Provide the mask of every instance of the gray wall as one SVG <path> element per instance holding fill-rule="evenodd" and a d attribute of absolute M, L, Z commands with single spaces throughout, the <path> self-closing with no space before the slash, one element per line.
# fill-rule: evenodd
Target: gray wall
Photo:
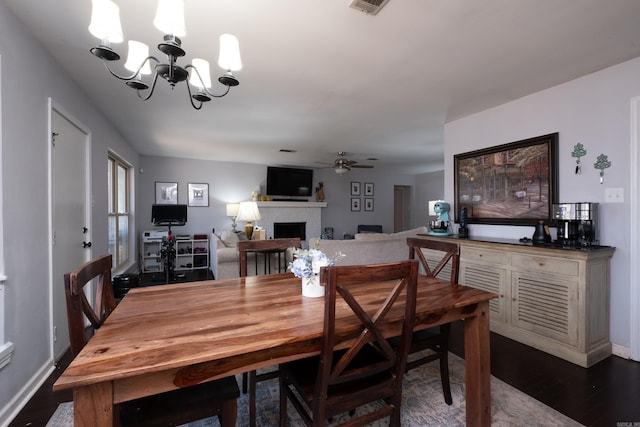
<path fill-rule="evenodd" d="M 631 287 L 639 284 L 630 282 L 631 263 L 638 263 L 629 256 L 630 241 L 640 237 L 629 235 L 629 224 L 633 214 L 630 208 L 630 199 L 639 195 L 630 193 L 630 167 L 639 167 L 630 165 L 630 98 L 640 95 L 640 58 L 630 61 L 448 124 L 445 127 L 445 159 L 451 159 L 454 154 L 524 139 L 559 131 L 559 202 L 604 202 L 604 188 L 622 188 L 626 190 L 624 204 L 600 204 L 600 222 L 601 244 L 617 247 L 611 265 L 611 338 L 613 343 L 628 349 L 630 342 L 630 313 Z M 533 236 L 533 227 L 518 227 L 471 225 L 470 235 L 516 238 Z M 588 152 L 582 160 L 583 168 L 581 175 L 574 174 L 575 163 L 571 153 L 576 143 L 582 143 Z M 604 185 L 599 183 L 599 171 L 592 166 L 600 153 L 607 154 L 612 166 L 606 170 Z M 445 165 L 445 198 L 451 200 L 453 196 L 453 162 L 447 161 Z"/>
<path fill-rule="evenodd" d="M 92 131 L 92 156 L 91 160 L 93 205 L 92 213 L 93 243 L 92 254 L 99 255 L 107 252 L 107 198 L 106 161 L 108 148 L 112 148 L 135 166 L 138 161 L 137 154 L 115 131 L 99 111 L 61 70 L 55 62 L 24 28 L 15 16 L 0 1 L 0 54 L 2 58 L 2 134 L 4 242 L 7 280 L 4 285 L 5 309 L 0 315 L 5 319 L 5 338 L 14 343 L 15 349 L 11 362 L 0 371 L 0 425 L 4 425 L 41 379 L 46 377 L 53 367 L 50 326 L 51 322 L 50 283 L 50 240 L 48 204 L 49 193 L 48 124 L 48 98 L 52 97 L 56 102 Z"/>
<path fill-rule="evenodd" d="M 185 234 L 208 233 L 213 228 L 220 230 L 227 230 L 231 228 L 231 219 L 226 216 L 226 204 L 249 200 L 253 189 L 259 189 L 262 193 L 266 193 L 266 179 L 267 167 L 264 165 L 142 156 L 138 177 L 140 192 L 137 200 L 138 212 L 138 229 L 141 231 L 154 228 L 151 223 L 151 206 L 155 200 L 155 181 L 178 182 L 178 202 L 185 205 L 188 199 L 187 188 L 189 183 L 209 183 L 209 207 L 188 207 L 188 222 L 186 226 L 172 228 L 177 233 Z M 330 168 L 314 169 L 314 189 L 319 182 L 323 182 L 327 207 L 322 210 L 322 227 L 333 227 L 336 238 L 341 238 L 344 233 L 355 233 L 358 224 L 382 224 L 385 231 L 393 232 L 393 185 L 414 186 L 415 181 L 413 176 L 396 174 L 379 168 L 369 169 L 356 169 L 340 177 Z M 364 182 L 374 183 L 374 211 L 351 212 L 350 182 L 360 182 L 364 192 Z M 419 219 L 412 226 L 425 224 L 425 204 L 415 205 L 410 217 Z M 442 193 L 443 186 L 441 179 L 433 183 L 437 187 L 430 192 Z M 429 186 L 426 182 L 420 192 L 429 192 Z M 308 199 L 314 202 L 315 196 Z M 359 199 L 364 200 L 363 193 Z"/>

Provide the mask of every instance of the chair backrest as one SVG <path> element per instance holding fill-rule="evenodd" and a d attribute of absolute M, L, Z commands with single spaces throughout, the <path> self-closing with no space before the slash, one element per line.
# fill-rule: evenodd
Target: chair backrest
<path fill-rule="evenodd" d="M 457 243 L 434 240 L 422 238 L 410 237 L 406 239 L 409 247 L 409 258 L 414 260 L 417 256 L 421 263 L 426 275 L 430 277 L 437 277 L 442 271 L 445 266 L 450 262 L 450 283 L 458 283 L 460 250 Z M 422 249 L 426 249 L 430 250 L 430 255 L 436 253 L 435 259 L 428 259 Z"/>
<path fill-rule="evenodd" d="M 322 339 L 321 360 L 315 385 L 316 389 L 314 395 L 318 401 L 313 403 L 319 408 L 324 406 L 321 400 L 326 399 L 329 387 L 340 383 L 342 391 L 358 384 L 371 384 L 385 378 L 380 386 L 385 390 L 400 391 L 415 318 L 418 262 L 414 260 L 397 262 L 371 265 L 322 267 L 321 272 L 321 281 L 325 287 L 324 331 Z M 356 316 L 360 325 L 348 335 L 337 336 L 335 332 L 336 314 L 336 307 L 340 307 L 339 318 L 343 318 L 345 309 L 350 309 L 349 316 Z M 388 322 L 392 318 L 396 320 L 395 327 L 402 325 L 399 347 L 391 346 L 384 335 L 384 329 L 389 327 Z M 334 349 L 343 348 L 345 341 L 351 341 L 347 349 L 339 352 L 340 357 L 334 357 Z M 357 367 L 350 363 L 358 360 Z"/>
<path fill-rule="evenodd" d="M 301 242 L 300 238 L 276 238 L 278 239 L 254 240 L 246 240 L 238 242 L 240 277 L 244 277 L 247 276 L 247 253 L 254 251 L 285 251 L 289 248 L 301 248 Z M 264 263 L 268 262 L 266 257 Z"/>
<path fill-rule="evenodd" d="M 111 279 L 112 255 L 105 255 L 87 262 L 74 271 L 64 275 L 67 312 L 71 349 L 73 356 L 78 354 L 93 334 L 104 322 L 115 307 L 115 303 Z M 98 279 L 92 305 L 87 298 L 87 289 L 96 277 Z M 90 321 L 90 327 L 85 326 L 85 317 Z"/>

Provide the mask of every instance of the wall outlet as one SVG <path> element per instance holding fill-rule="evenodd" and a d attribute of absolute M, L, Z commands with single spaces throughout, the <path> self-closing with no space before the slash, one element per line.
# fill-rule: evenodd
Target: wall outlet
<path fill-rule="evenodd" d="M 623 188 L 606 188 L 605 191 L 605 198 L 604 203 L 623 203 L 624 201 L 624 192 Z"/>

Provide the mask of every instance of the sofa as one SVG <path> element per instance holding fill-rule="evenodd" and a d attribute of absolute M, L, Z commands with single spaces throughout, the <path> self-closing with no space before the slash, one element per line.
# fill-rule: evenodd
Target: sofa
<path fill-rule="evenodd" d="M 427 227 L 422 226 L 413 229 L 395 233 L 359 233 L 355 234 L 354 239 L 346 240 L 326 240 L 314 238 L 309 241 L 309 247 L 315 247 L 324 252 L 327 256 L 331 257 L 340 252 L 346 256 L 336 261 L 335 265 L 357 265 L 372 264 L 407 260 L 409 256 L 409 249 L 406 242 L 406 237 L 414 237 L 420 234 L 428 233 Z"/>
<path fill-rule="evenodd" d="M 367 232 L 354 234 L 354 239 L 344 240 L 328 240 L 317 238 L 309 239 L 309 248 L 317 247 L 330 257 L 340 252 L 346 256 L 336 262 L 336 265 L 357 265 L 381 263 L 399 261 L 408 259 L 409 251 L 405 238 L 428 232 L 426 225 L 412 229 L 396 233 L 373 233 Z M 237 242 L 244 237 L 244 233 L 234 233 L 230 231 L 212 232 L 210 244 L 211 269 L 215 279 L 221 279 L 239 277 L 239 256 L 237 248 Z M 263 256 L 258 256 L 258 273 L 264 271 L 264 263 Z M 255 254 L 248 253 L 248 265 L 252 267 L 255 263 Z M 255 275 L 255 268 L 248 268 L 248 275 Z M 271 271 L 277 271 L 277 265 L 272 264 Z M 287 266 L 291 255 L 287 254 Z M 272 263 L 277 262 L 274 257 Z"/>
<path fill-rule="evenodd" d="M 244 233 L 236 233 L 232 231 L 214 231 L 210 238 L 210 266 L 214 279 L 238 278 L 240 274 L 239 267 L 239 254 L 237 246 L 240 240 L 247 240 Z M 247 253 L 247 276 L 255 275 L 256 271 L 260 274 L 265 271 L 264 256 L 259 254 L 256 261 L 256 257 L 254 253 Z M 278 272 L 278 258 L 274 256 L 270 257 L 270 271 L 274 272 Z M 286 258 L 282 261 L 284 269 L 282 271 L 286 271 L 286 267 L 291 259 L 291 253 L 288 252 Z"/>

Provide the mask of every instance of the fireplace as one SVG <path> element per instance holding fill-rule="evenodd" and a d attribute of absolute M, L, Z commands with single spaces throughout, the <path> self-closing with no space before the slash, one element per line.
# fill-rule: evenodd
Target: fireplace
<path fill-rule="evenodd" d="M 292 238 L 299 237 L 301 241 L 306 240 L 306 222 L 275 222 L 273 225 L 273 230 L 274 238 Z"/>

